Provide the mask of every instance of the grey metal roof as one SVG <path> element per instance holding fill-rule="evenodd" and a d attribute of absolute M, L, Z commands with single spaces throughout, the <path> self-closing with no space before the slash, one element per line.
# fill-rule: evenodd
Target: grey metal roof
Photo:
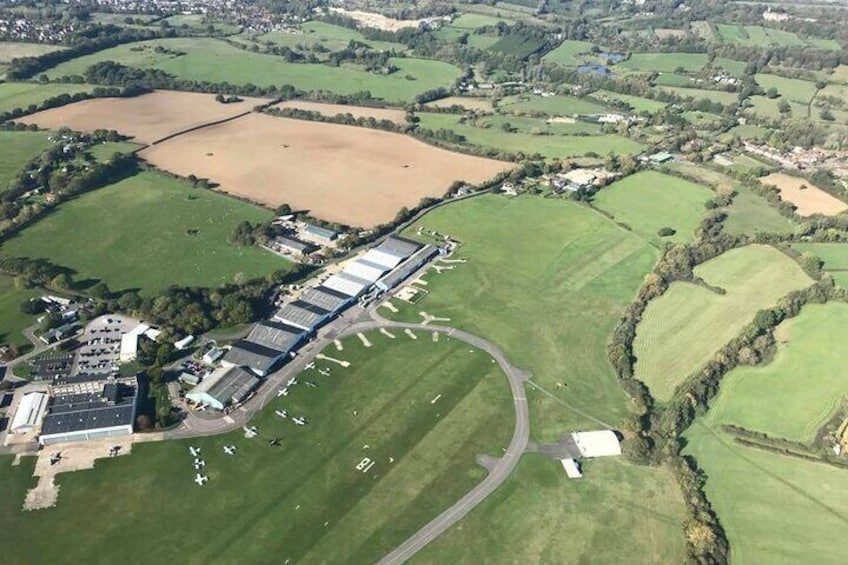
<path fill-rule="evenodd" d="M 393 255 L 406 258 L 416 252 L 421 246 L 421 245 L 411 240 L 398 236 L 392 236 L 385 239 L 381 244 L 377 246 L 377 249 Z"/>
<path fill-rule="evenodd" d="M 244 340 L 238 340 L 224 356 L 223 361 L 235 365 L 248 367 L 263 372 L 267 371 L 285 352 L 269 348 L 259 344 Z"/>
<path fill-rule="evenodd" d="M 274 238 L 275 242 L 283 246 L 301 253 L 306 253 L 317 248 L 316 246 L 296 239 L 284 236 L 279 236 Z"/>
<path fill-rule="evenodd" d="M 437 248 L 427 245 L 390 273 L 378 281 L 378 286 L 383 286 L 387 289 L 393 288 L 399 284 L 418 270 L 438 252 Z"/>
<path fill-rule="evenodd" d="M 234 367 L 221 376 L 217 381 L 210 386 L 206 392 L 222 404 L 225 405 L 231 402 L 236 403 L 243 401 L 260 382 L 256 376 L 238 367 Z"/>
<path fill-rule="evenodd" d="M 301 300 L 297 300 L 285 305 L 275 314 L 275 318 L 287 323 L 304 328 L 311 329 L 318 324 L 330 314 L 327 310 Z"/>
<path fill-rule="evenodd" d="M 308 224 L 305 229 L 305 231 L 313 235 L 327 239 L 331 240 L 336 238 L 339 234 L 335 231 L 330 229 L 310 224 Z"/>
<path fill-rule="evenodd" d="M 351 297 L 335 290 L 323 286 L 319 286 L 305 292 L 300 296 L 299 301 L 311 304 L 323 309 L 329 312 L 333 312 L 343 307 L 346 303 L 350 302 Z"/>
<path fill-rule="evenodd" d="M 304 338 L 304 330 L 300 328 L 279 322 L 271 321 L 263 321 L 256 324 L 248 335 L 246 341 L 252 342 L 268 348 L 275 349 L 282 352 L 286 352 L 298 344 Z"/>

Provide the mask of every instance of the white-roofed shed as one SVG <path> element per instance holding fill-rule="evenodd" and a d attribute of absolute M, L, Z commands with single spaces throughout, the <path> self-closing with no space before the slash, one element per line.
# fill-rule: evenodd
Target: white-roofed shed
<path fill-rule="evenodd" d="M 580 432 L 576 432 L 572 433 L 572 437 L 582 456 L 586 458 L 612 456 L 621 456 L 621 446 L 617 436 L 612 430 L 600 430 L 602 431 Z"/>
<path fill-rule="evenodd" d="M 26 433 L 32 431 L 39 426 L 46 412 L 49 398 L 48 394 L 44 392 L 29 392 L 22 397 L 17 408 L 10 427 L 11 433 Z"/>

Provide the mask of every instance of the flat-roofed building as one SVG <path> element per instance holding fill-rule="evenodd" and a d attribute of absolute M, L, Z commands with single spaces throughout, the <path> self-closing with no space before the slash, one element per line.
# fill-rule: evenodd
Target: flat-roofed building
<path fill-rule="evenodd" d="M 389 236 L 375 248 L 382 252 L 391 254 L 404 259 L 415 253 L 421 246 L 420 244 L 411 240 L 398 236 Z"/>
<path fill-rule="evenodd" d="M 94 381 L 94 392 L 77 392 L 79 384 L 53 386 L 53 402 L 44 421 L 39 438 L 40 445 L 51 445 L 59 443 L 132 435 L 139 397 L 139 380 L 135 377 L 116 379 L 112 378 Z"/>
<path fill-rule="evenodd" d="M 333 275 L 323 282 L 323 286 L 342 293 L 354 298 L 360 295 L 371 286 L 372 281 L 360 278 L 343 271 Z"/>
<path fill-rule="evenodd" d="M 226 406 L 240 403 L 247 399 L 261 381 L 252 373 L 240 367 L 221 367 L 209 375 L 199 384 L 186 394 L 187 398 L 196 404 L 205 405 L 218 410 L 223 410 Z"/>

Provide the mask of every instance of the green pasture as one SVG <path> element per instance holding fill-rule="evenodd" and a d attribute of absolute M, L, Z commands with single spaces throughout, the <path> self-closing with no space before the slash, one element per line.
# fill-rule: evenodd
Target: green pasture
<path fill-rule="evenodd" d="M 749 124 L 735 126 L 719 137 L 719 140 L 723 142 L 731 141 L 733 138 L 737 137 L 743 140 L 765 140 L 770 136 L 771 130 L 760 126 Z"/>
<path fill-rule="evenodd" d="M 485 337 L 503 348 L 508 358 L 517 366 L 532 372 L 534 382 L 552 396 L 527 386 L 531 401 L 532 433 L 535 439 L 550 441 L 569 429 L 595 429 L 599 424 L 586 415 L 602 420 L 613 427 L 628 414 L 628 401 L 619 386 L 608 359 L 605 346 L 625 304 L 629 302 L 660 253 L 639 236 L 621 228 L 588 207 L 568 201 L 527 196 L 511 198 L 495 195 L 486 195 L 438 208 L 411 226 L 405 234 L 414 238 L 420 225 L 463 242 L 455 256 L 468 262 L 453 264 L 454 269 L 425 273 L 427 297 L 413 305 L 394 299 L 399 315 L 381 308 L 381 315 L 421 322 L 421 312 L 450 319 L 449 324 Z"/>
<path fill-rule="evenodd" d="M 0 179 L 0 195 L 7 190 L 11 181 L 16 178 L 29 161 L 40 154 L 50 146 L 47 132 L 17 131 L 0 131 Z"/>
<path fill-rule="evenodd" d="M 798 316 L 785 321 L 774 331 L 778 342 L 774 357 L 766 365 L 737 367 L 723 378 L 720 393 L 710 408 L 710 418 L 714 421 L 729 422 L 749 430 L 808 444 L 814 440 L 819 429 L 825 424 L 848 395 L 848 377 L 843 369 L 848 361 L 848 348 L 843 347 L 842 335 L 848 321 L 848 304 L 840 303 L 806 305 Z"/>
<path fill-rule="evenodd" d="M 673 478 L 666 469 L 635 466 L 619 458 L 584 460 L 585 478 L 569 481 L 558 461 L 549 460 L 538 454 L 526 454 L 508 481 L 453 528 L 428 545 L 410 561 L 412 565 L 478 562 L 484 555 L 488 562 L 507 563 L 590 563 L 601 564 L 638 563 L 679 563 L 685 560 L 681 522 L 684 518 L 683 502 Z"/>
<path fill-rule="evenodd" d="M 724 223 L 724 230 L 734 235 L 754 235 L 759 232 L 768 233 L 790 234 L 794 232 L 796 226 L 792 220 L 782 215 L 763 198 L 742 185 L 738 185 L 735 189 L 737 193 L 734 197 L 731 205 L 726 209 L 727 217 Z"/>
<path fill-rule="evenodd" d="M 463 136 L 468 144 L 490 149 L 499 152 L 506 152 L 531 154 L 538 153 L 547 158 L 579 156 L 594 152 L 599 155 L 605 155 L 611 152 L 618 154 L 630 153 L 634 154 L 640 152 L 642 148 L 640 144 L 627 138 L 612 134 L 594 135 L 538 135 L 520 132 L 510 133 L 498 127 L 479 127 L 466 123 L 460 123 L 461 116 L 451 114 L 419 113 L 420 127 L 436 131 L 442 129 L 451 130 L 457 134 Z"/>
<path fill-rule="evenodd" d="M 92 147 L 90 151 L 93 157 L 98 161 L 104 162 L 109 160 L 115 153 L 132 153 L 141 147 L 140 145 L 128 142 L 107 142 Z"/>
<path fill-rule="evenodd" d="M 574 67 L 580 65 L 583 59 L 582 55 L 591 53 L 593 44 L 585 41 L 571 40 L 565 40 L 557 47 L 546 54 L 543 58 L 544 61 L 557 64 L 568 67 Z"/>
<path fill-rule="evenodd" d="M 695 84 L 689 76 L 671 73 L 660 73 L 653 81 L 654 86 L 675 87 L 687 87 L 692 86 Z"/>
<path fill-rule="evenodd" d="M 634 71 L 674 73 L 680 68 L 687 72 L 699 72 L 707 63 L 708 59 L 706 53 L 633 53 L 628 60 L 617 65 L 618 68 Z"/>
<path fill-rule="evenodd" d="M 365 44 L 377 50 L 405 52 L 408 47 L 399 43 L 370 40 L 357 30 L 352 29 L 320 21 L 311 21 L 300 25 L 300 33 L 284 32 L 270 32 L 260 36 L 256 39 L 263 43 L 268 42 L 278 45 L 294 48 L 300 45 L 312 47 L 320 45 L 332 51 L 339 51 L 345 49 L 351 41 Z"/>
<path fill-rule="evenodd" d="M 612 111 L 612 109 L 595 100 L 562 95 L 545 97 L 538 96 L 528 97 L 512 97 L 503 99 L 498 105 L 499 109 L 516 114 L 542 114 L 551 116 L 574 115 L 583 115 L 602 114 Z"/>
<path fill-rule="evenodd" d="M 661 245 L 666 241 L 684 242 L 693 240 L 696 229 L 705 213 L 704 203 L 714 195 L 707 187 L 676 177 L 653 171 L 645 171 L 631 175 L 604 188 L 594 197 L 594 205 L 612 216 L 617 223 L 625 225 L 645 239 Z M 668 237 L 660 237 L 657 232 L 664 227 L 670 227 L 676 231 L 675 235 Z"/>
<path fill-rule="evenodd" d="M 638 327 L 634 347 L 636 358 L 635 375 L 649 387 L 654 398 L 661 402 L 669 400 L 678 386 L 710 359 L 713 354 L 736 336 L 743 327 L 752 321 L 757 311 L 773 305 L 790 291 L 803 288 L 812 282 L 793 260 L 774 248 L 762 245 L 750 245 L 729 251 L 695 268 L 695 275 L 710 285 L 725 290 L 723 294 L 695 283 L 674 282 L 666 293 L 649 303 Z"/>
<path fill-rule="evenodd" d="M 523 133 L 558 135 L 596 134 L 600 134 L 600 125 L 593 123 L 576 121 L 572 123 L 560 122 L 549 122 L 544 119 L 520 116 L 496 114 L 481 117 L 472 122 L 479 127 L 489 127 L 501 130 L 505 127 L 514 128 Z"/>
<path fill-rule="evenodd" d="M 774 170 L 774 166 L 763 162 L 754 157 L 741 153 L 732 157 L 733 165 L 730 166 L 730 169 L 738 172 L 746 173 L 754 170 L 761 169 L 768 171 Z"/>
<path fill-rule="evenodd" d="M 721 121 L 721 117 L 715 114 L 697 111 L 686 111 L 681 115 L 690 123 L 694 125 L 697 129 L 700 127 L 710 127 Z"/>
<path fill-rule="evenodd" d="M 770 99 L 765 96 L 755 95 L 747 99 L 753 104 L 749 111 L 767 118 L 778 119 L 784 119 L 784 115 L 780 113 L 778 106 L 781 98 L 775 99 Z M 791 108 L 788 117 L 799 119 L 807 119 L 810 115 L 809 109 L 806 103 L 802 103 L 795 101 L 787 100 Z M 818 113 L 813 113 L 812 117 L 816 118 Z"/>
<path fill-rule="evenodd" d="M 30 343 L 21 332 L 26 328 L 36 323 L 36 316 L 24 314 L 19 307 L 26 300 L 40 294 L 36 289 L 22 289 L 16 288 L 13 278 L 4 274 L 0 274 L 0 321 L 0 345 L 12 343 L 22 346 Z"/>
<path fill-rule="evenodd" d="M 500 52 L 507 55 L 511 55 L 521 59 L 523 59 L 538 51 L 542 47 L 543 42 L 537 38 L 516 33 L 502 36 L 489 47 L 490 50 Z"/>
<path fill-rule="evenodd" d="M 760 26 L 747 26 L 728 24 L 716 24 L 721 39 L 726 42 L 753 47 L 767 47 L 772 44 L 772 41 L 764 28 Z"/>
<path fill-rule="evenodd" d="M 695 88 L 681 87 L 675 87 L 663 87 L 662 90 L 672 93 L 685 99 L 692 98 L 696 100 L 703 99 L 707 99 L 729 106 L 735 106 L 738 102 L 738 96 L 736 93 L 717 90 L 712 90 Z"/>
<path fill-rule="evenodd" d="M 802 460 L 737 444 L 721 428 L 726 422 L 709 414 L 697 420 L 685 435 L 687 443 L 684 453 L 695 458 L 707 477 L 705 488 L 707 497 L 717 514 L 730 543 L 733 563 L 741 565 L 814 563 L 824 565 L 841 565 L 848 547 L 843 537 L 848 509 L 848 491 L 844 487 L 847 471 L 823 464 Z M 767 390 L 761 397 L 763 403 L 768 402 Z"/>
<path fill-rule="evenodd" d="M 801 253 L 814 255 L 823 261 L 823 270 L 829 273 L 837 284 L 844 286 L 848 286 L 848 245 L 836 243 L 796 243 L 791 246 Z"/>
<path fill-rule="evenodd" d="M 779 94 L 788 101 L 804 104 L 808 104 L 816 94 L 816 88 L 814 82 L 798 79 L 785 78 L 780 76 L 768 74 L 759 73 L 755 75 L 756 82 L 766 91 L 772 88 L 776 88 Z"/>
<path fill-rule="evenodd" d="M 58 265 L 72 269 L 78 286 L 101 279 L 113 290 L 138 289 L 147 296 L 170 285 L 211 286 L 232 282 L 236 273 L 257 278 L 288 267 L 287 262 L 256 247 L 241 247 L 230 244 L 228 240 L 237 224 L 245 220 L 256 223 L 270 218 L 271 213 L 249 204 L 154 173 L 144 172 L 62 204 L 52 213 L 4 243 L 0 249 L 4 255 L 47 259 Z"/>
<path fill-rule="evenodd" d="M 280 57 L 246 51 L 212 38 L 174 38 L 126 44 L 60 64 L 46 73 L 53 78 L 69 75 L 83 75 L 86 69 L 97 62 L 112 60 L 129 66 L 160 69 L 182 79 L 265 86 L 289 84 L 304 90 L 326 90 L 346 95 L 368 89 L 375 97 L 393 101 L 409 101 L 422 92 L 451 84 L 460 74 L 459 69 L 449 64 L 431 60 L 408 58 L 394 58 L 389 61 L 400 69 L 388 76 L 371 73 L 354 66 L 331 67 L 326 65 L 289 63 Z M 157 45 L 183 54 L 157 53 L 153 50 Z"/>
<path fill-rule="evenodd" d="M 32 457 L 13 468 L 11 456 L 0 457 L 0 518 L 8 541 L 14 539 L 15 551 L 0 556 L 0 562 L 17 564 L 88 561 L 132 561 L 170 562 L 178 555 L 180 563 L 304 563 L 375 562 L 480 482 L 487 472 L 474 461 L 478 454 L 499 455 L 510 439 L 515 422 L 507 378 L 487 354 L 444 336 L 434 343 L 429 332 L 419 332 L 417 341 L 398 331 L 395 340 L 373 331 L 365 336 L 373 346 L 366 348 L 355 335 L 343 340 L 343 352 L 332 346 L 329 356 L 352 363 L 346 368 L 325 360 L 302 375 L 287 397 L 277 398 L 250 423 L 258 428 L 259 436 L 248 440 L 240 429 L 226 435 L 188 440 L 134 444 L 131 455 L 100 460 L 94 469 L 58 475 L 59 497 L 56 508 L 34 512 L 21 511 L 25 490 L 32 485 Z M 209 483 L 201 487 L 195 484 L 189 445 L 201 448 Z M 275 415 L 276 409 L 307 418 L 308 426 L 300 427 Z M 366 457 L 375 463 L 366 473 L 356 468 Z M 223 445 L 237 445 L 237 452 L 231 457 L 222 452 Z M 333 371 L 329 378 L 317 373 L 323 366 Z M 85 536 L 80 535 L 80 516 L 85 516 Z M 50 544 L 37 542 L 49 530 Z M 272 437 L 281 441 L 277 447 L 268 444 Z M 303 386 L 309 379 L 317 388 Z"/>
<path fill-rule="evenodd" d="M 31 105 L 39 105 L 49 98 L 64 94 L 73 94 L 90 91 L 94 87 L 87 85 L 53 84 L 21 83 L 0 83 L 0 112 L 10 111 L 18 108 L 25 110 Z"/>
<path fill-rule="evenodd" d="M 720 57 L 716 57 L 712 64 L 720 67 L 735 77 L 740 78 L 744 73 L 747 66 L 746 62 Z"/>
<path fill-rule="evenodd" d="M 626 104 L 632 112 L 639 113 L 654 113 L 666 109 L 667 103 L 648 98 L 632 95 L 603 90 L 593 92 L 593 96 L 605 102 L 610 100 Z"/>

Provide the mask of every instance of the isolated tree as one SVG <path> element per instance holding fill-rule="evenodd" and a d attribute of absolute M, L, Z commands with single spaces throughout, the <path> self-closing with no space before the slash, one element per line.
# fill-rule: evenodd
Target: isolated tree
<path fill-rule="evenodd" d="M 834 121 L 835 119 L 834 115 L 833 114 L 830 109 L 826 108 L 820 112 L 820 116 L 822 120 L 829 121 Z"/>
<path fill-rule="evenodd" d="M 790 113 L 792 109 L 790 104 L 785 100 L 780 100 L 780 101 L 777 106 L 778 110 L 782 115 L 786 115 Z"/>
<path fill-rule="evenodd" d="M 766 92 L 766 96 L 770 99 L 775 99 L 779 97 L 780 96 L 778 90 L 774 87 L 770 87 Z"/>

